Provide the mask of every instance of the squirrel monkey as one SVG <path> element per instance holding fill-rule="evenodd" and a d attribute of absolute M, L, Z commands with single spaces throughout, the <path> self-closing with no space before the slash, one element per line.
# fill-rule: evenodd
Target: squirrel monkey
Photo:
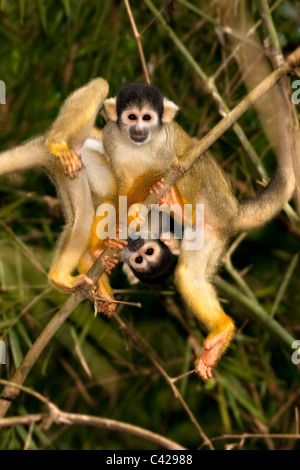
<path fill-rule="evenodd" d="M 74 277 L 73 273 L 86 253 L 89 243 L 96 207 L 106 199 L 116 194 L 117 188 L 115 178 L 110 161 L 104 154 L 102 142 L 102 131 L 93 127 L 100 108 L 108 93 L 108 83 L 102 78 L 96 78 L 70 95 L 66 100 L 57 118 L 48 132 L 43 135 L 36 137 L 15 148 L 0 153 L 0 176 L 17 171 L 21 171 L 32 168 L 44 168 L 55 185 L 61 202 L 66 222 L 64 230 L 57 243 L 56 250 L 49 274 L 50 280 L 57 286 L 64 290 L 70 291 L 83 283 L 92 284 L 91 280 L 83 273 Z"/>
<path fill-rule="evenodd" d="M 211 281 L 219 266 L 221 257 L 225 250 L 230 239 L 242 231 L 248 231 L 258 227 L 267 222 L 276 215 L 292 195 L 295 187 L 295 180 L 291 159 L 288 155 L 282 154 L 279 159 L 279 164 L 274 177 L 266 188 L 255 198 L 239 202 L 234 196 L 221 168 L 215 161 L 210 152 L 206 152 L 193 165 L 190 171 L 179 179 L 158 202 L 174 208 L 173 212 L 178 221 L 180 217 L 185 226 L 178 263 L 175 272 L 175 283 L 185 302 L 189 306 L 210 333 L 203 345 L 203 350 L 196 361 L 196 371 L 205 380 L 212 377 L 212 369 L 221 355 L 228 347 L 234 331 L 234 322 L 222 309 Z M 154 269 L 149 266 L 145 277 L 141 276 L 125 249 L 126 256 L 125 260 L 136 278 L 147 283 L 147 277 L 151 278 L 151 283 L 155 282 L 155 272 L 159 280 L 159 258 Z M 196 230 L 204 230 L 204 243 L 197 249 L 190 249 L 189 244 Z M 204 220 L 197 221 L 196 214 L 197 204 L 204 204 Z M 192 205 L 192 218 L 189 211 L 186 218 L 184 207 L 187 203 Z"/>
<path fill-rule="evenodd" d="M 105 153 L 110 159 L 117 182 L 117 196 L 127 196 L 127 207 L 140 203 L 147 197 L 149 189 L 171 166 L 180 150 L 176 146 L 175 135 L 180 134 L 185 138 L 189 140 L 188 136 L 173 120 L 178 108 L 174 103 L 163 97 L 156 87 L 143 83 L 130 83 L 123 86 L 116 97 L 105 100 L 104 105 L 110 121 L 105 126 L 103 130 L 103 144 Z M 106 245 L 112 248 L 120 248 L 127 243 L 121 239 L 104 242 L 98 238 L 97 229 L 102 219 L 101 215 L 95 217 L 90 246 L 93 258 L 99 255 Z M 113 298 L 108 279 L 105 288 L 101 290 L 101 296 L 108 300 Z M 105 313 L 111 315 L 115 309 L 115 305 L 111 304 Z M 129 217 L 128 222 L 135 218 Z M 100 311 L 103 311 L 100 304 Z"/>
<path fill-rule="evenodd" d="M 212 368 L 230 343 L 234 330 L 234 322 L 222 309 L 212 282 L 212 278 L 216 271 L 230 238 L 240 232 L 261 226 L 275 216 L 292 196 L 295 186 L 295 179 L 291 157 L 285 148 L 279 156 L 278 167 L 273 178 L 265 189 L 257 196 L 251 199 L 239 202 L 235 197 L 229 184 L 219 164 L 215 161 L 210 152 L 205 152 L 194 164 L 188 173 L 181 177 L 161 200 L 171 206 L 175 203 L 181 207 L 182 218 L 187 224 L 182 241 L 179 259 L 175 273 L 175 282 L 183 298 L 209 332 L 203 346 L 203 350 L 196 361 L 196 371 L 205 381 L 212 376 Z M 150 85 L 133 83 L 123 86 L 117 97 L 105 101 L 105 106 L 111 121 L 105 127 L 103 133 L 103 142 L 105 153 L 110 158 L 117 178 L 118 195 L 127 195 L 129 205 L 143 201 L 149 192 L 157 192 L 163 186 L 161 178 L 166 170 L 197 143 L 197 139 L 190 138 L 180 126 L 173 121 L 178 107 L 161 96 L 157 89 Z M 198 249 L 189 249 L 189 242 L 197 225 L 204 231 L 204 244 Z M 96 216 L 91 241 L 92 254 L 99 247 L 95 227 L 98 221 Z M 204 220 L 196 222 L 197 204 L 204 204 Z M 184 204 L 192 204 L 192 214 L 184 214 Z M 125 249 L 125 260 L 131 250 Z"/>

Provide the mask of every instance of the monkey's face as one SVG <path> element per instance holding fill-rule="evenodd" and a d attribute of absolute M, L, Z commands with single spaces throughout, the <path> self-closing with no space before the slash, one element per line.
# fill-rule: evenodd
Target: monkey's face
<path fill-rule="evenodd" d="M 152 241 L 145 241 L 141 248 L 138 249 L 131 254 L 128 259 L 128 262 L 132 268 L 139 271 L 148 272 L 150 267 L 159 263 L 161 256 L 161 250 L 159 246 L 156 242 L 151 240 Z"/>
<path fill-rule="evenodd" d="M 142 282 L 153 284 L 162 282 L 171 274 L 175 267 L 178 259 L 161 240 L 145 240 L 142 238 L 138 238 L 135 240 L 128 238 L 128 245 L 122 251 L 122 261 L 128 264 L 134 275 Z"/>
<path fill-rule="evenodd" d="M 151 134 L 157 127 L 160 123 L 159 117 L 156 111 L 149 106 L 144 106 L 140 108 L 136 106 L 132 106 L 124 110 L 121 114 L 119 121 L 122 126 L 129 136 L 130 139 L 136 144 L 141 144 L 146 142 L 150 138 Z"/>

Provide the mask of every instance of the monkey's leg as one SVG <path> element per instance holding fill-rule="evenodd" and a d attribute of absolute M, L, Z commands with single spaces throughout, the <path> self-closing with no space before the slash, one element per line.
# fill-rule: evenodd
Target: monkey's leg
<path fill-rule="evenodd" d="M 82 168 L 82 164 L 79 156 L 85 141 L 91 134 L 99 110 L 108 93 L 108 82 L 100 77 L 92 80 L 86 85 L 73 92 L 66 100 L 60 111 L 58 116 L 51 127 L 47 135 L 46 145 L 51 154 L 59 158 L 65 172 L 72 178 L 77 177 L 79 172 Z"/>
<path fill-rule="evenodd" d="M 66 227 L 57 244 L 57 248 L 55 254 L 49 273 L 49 279 L 56 285 L 64 290 L 70 291 L 85 282 L 89 285 L 93 285 L 93 281 L 84 274 L 76 276 L 71 275 L 78 266 L 79 262 L 88 246 L 94 217 L 94 210 L 89 185 L 85 173 L 81 172 L 78 178 L 72 181 L 64 176 L 62 171 L 60 177 L 56 178 L 57 189 L 62 201 L 63 208 L 67 221 Z"/>
<path fill-rule="evenodd" d="M 182 252 L 176 272 L 175 277 L 176 283 L 185 301 L 208 331 L 209 335 L 204 342 L 203 350 L 197 359 L 195 364 L 197 372 L 204 381 L 212 376 L 212 368 L 230 343 L 234 330 L 234 323 L 232 319 L 225 314 L 217 298 L 216 292 L 210 281 L 222 252 L 223 244 L 215 234 L 205 232 L 205 240 L 204 245 L 201 249 L 195 250 L 187 250 L 185 238 L 182 245 Z"/>

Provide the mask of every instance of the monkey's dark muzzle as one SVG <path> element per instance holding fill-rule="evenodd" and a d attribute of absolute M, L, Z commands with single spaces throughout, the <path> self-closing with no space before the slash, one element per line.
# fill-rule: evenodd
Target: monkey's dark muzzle
<path fill-rule="evenodd" d="M 148 130 L 141 131 L 135 130 L 137 129 L 134 129 L 130 130 L 130 137 L 134 142 L 138 143 L 142 143 L 148 138 L 149 134 Z"/>

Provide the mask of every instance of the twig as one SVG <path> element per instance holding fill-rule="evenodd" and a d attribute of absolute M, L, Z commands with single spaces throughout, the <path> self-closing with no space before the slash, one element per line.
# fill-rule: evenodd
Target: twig
<path fill-rule="evenodd" d="M 0 223 L 3 228 L 11 235 L 16 242 L 16 243 L 20 245 L 26 258 L 34 265 L 36 269 L 47 277 L 47 272 L 42 265 L 38 259 L 30 250 L 20 239 L 11 229 L 11 228 L 6 225 L 1 219 Z"/>
<path fill-rule="evenodd" d="M 282 282 L 279 288 L 274 302 L 272 306 L 271 313 L 271 317 L 274 317 L 275 314 L 284 294 L 290 281 L 296 267 L 297 267 L 299 258 L 299 253 L 296 253 L 293 257 L 289 265 Z"/>
<path fill-rule="evenodd" d="M 300 434 L 284 434 L 274 433 L 276 434 L 269 433 L 271 434 L 263 433 L 244 433 L 239 435 L 235 434 L 225 434 L 222 436 L 220 436 L 210 439 L 215 442 L 216 441 L 226 439 L 237 439 L 241 441 L 240 447 L 245 439 L 265 438 L 269 437 L 273 439 L 293 439 L 297 440 L 300 439 Z"/>
<path fill-rule="evenodd" d="M 149 85 L 150 84 L 150 80 L 148 71 L 142 46 L 141 41 L 141 36 L 137 29 L 130 5 L 129 0 L 124 0 L 127 11 L 129 17 L 133 32 L 135 38 L 137 43 L 138 49 L 139 54 L 146 81 Z"/>

